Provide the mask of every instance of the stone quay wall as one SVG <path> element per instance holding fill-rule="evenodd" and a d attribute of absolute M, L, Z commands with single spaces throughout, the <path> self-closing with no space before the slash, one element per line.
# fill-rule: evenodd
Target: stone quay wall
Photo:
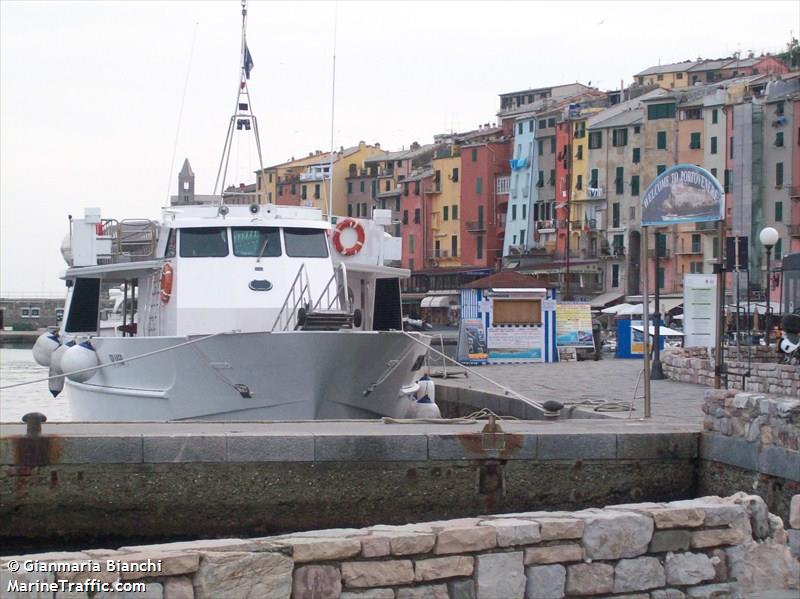
<path fill-rule="evenodd" d="M 800 370 L 798 366 L 777 363 L 778 357 L 772 349 L 753 347 L 753 355 L 758 357 L 748 367 L 747 356 L 745 351 L 738 357 L 735 347 L 726 349 L 725 360 L 728 387 L 751 392 L 766 393 L 790 397 L 800 397 Z M 714 384 L 714 352 L 701 348 L 672 348 L 664 351 L 661 358 L 664 373 L 668 378 L 679 381 L 710 386 Z M 744 379 L 744 388 L 742 379 L 749 369 L 750 375 Z"/>
<path fill-rule="evenodd" d="M 792 496 L 800 492 L 800 400 L 770 398 L 763 395 L 732 390 L 706 390 L 703 410 L 705 414 L 704 431 L 700 437 L 700 460 L 698 476 L 698 494 L 726 495 L 741 489 L 747 489 L 763 498 L 772 512 L 785 519 L 789 517 L 789 506 Z"/>
<path fill-rule="evenodd" d="M 154 599 L 408 599 L 554 599 L 590 597 L 629 599 L 740 598 L 756 591 L 797 589 L 797 576 L 782 519 L 770 514 L 761 497 L 740 493 L 728 498 L 710 497 L 666 503 L 629 504 L 574 512 L 529 512 L 395 526 L 379 525 L 361 529 L 331 529 L 275 537 L 200 541 L 0 558 L 1 597 L 11 597 L 9 582 L 30 584 L 63 580 L 84 584 L 89 579 L 111 583 L 139 581 L 146 584 L 145 591 L 127 595 L 94 594 L 94 598 L 118 596 Z M 12 572 L 14 565 L 50 562 L 100 564 L 100 572 Z M 57 589 L 51 596 L 55 598 L 89 599 L 91 595 L 73 586 L 69 594 Z M 143 572 L 107 565 L 112 564 L 159 564 Z"/>

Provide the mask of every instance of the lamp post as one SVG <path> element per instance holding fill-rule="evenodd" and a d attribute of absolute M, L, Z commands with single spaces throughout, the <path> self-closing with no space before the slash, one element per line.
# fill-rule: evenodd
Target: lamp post
<path fill-rule="evenodd" d="M 660 304 L 660 287 L 659 283 L 660 253 L 660 241 L 661 235 L 657 230 L 654 235 L 655 239 L 655 249 L 654 253 L 655 259 L 655 290 L 654 294 L 655 312 L 653 359 L 651 367 L 651 380 L 663 380 L 665 377 L 660 357 L 660 323 L 661 319 Z"/>
<path fill-rule="evenodd" d="M 779 239 L 779 233 L 773 227 L 765 227 L 759 234 L 760 243 L 766 248 L 766 287 L 765 285 L 766 297 L 765 324 L 765 338 L 766 346 L 769 347 L 770 343 L 770 315 L 771 311 L 770 292 L 770 262 L 772 249 Z"/>

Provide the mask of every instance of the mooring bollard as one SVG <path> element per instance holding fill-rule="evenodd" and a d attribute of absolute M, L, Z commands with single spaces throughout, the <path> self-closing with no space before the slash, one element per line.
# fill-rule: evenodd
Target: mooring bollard
<path fill-rule="evenodd" d="M 38 436 L 42 430 L 42 423 L 47 421 L 46 415 L 38 412 L 26 413 L 22 418 L 22 420 L 27 426 L 26 435 L 30 437 Z"/>

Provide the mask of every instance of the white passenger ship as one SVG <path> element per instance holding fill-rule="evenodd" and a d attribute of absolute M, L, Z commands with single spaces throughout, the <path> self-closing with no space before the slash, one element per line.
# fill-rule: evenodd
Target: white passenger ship
<path fill-rule="evenodd" d="M 69 290 L 58 341 L 43 339 L 35 348 L 41 362 L 50 362 L 51 374 L 76 372 L 66 377 L 73 417 L 78 420 L 154 420 L 199 419 L 227 420 L 406 417 L 427 350 L 428 338 L 402 332 L 399 279 L 409 273 L 383 264 L 384 260 L 398 257 L 400 240 L 383 232 L 390 215 L 377 210 L 373 220 L 344 219 L 332 228 L 317 209 L 255 204 L 248 206 L 191 206 L 163 210 L 163 222 L 103 220 L 97 210 L 87 210 L 86 219 L 72 219 L 70 241 L 63 251 L 71 265 L 64 274 Z M 121 323 L 111 332 L 101 331 L 101 290 L 107 286 L 121 287 L 126 299 L 122 303 Z"/>
<path fill-rule="evenodd" d="M 50 366 L 52 393 L 59 394 L 65 378 L 73 419 L 86 421 L 175 420 L 185 419 L 234 420 L 402 417 L 414 415 L 414 398 L 431 338 L 403 332 L 399 280 L 411 273 L 384 263 L 400 259 L 401 242 L 384 231 L 391 223 L 391 211 L 375 209 L 372 219 L 323 219 L 320 209 L 266 204 L 230 205 L 218 204 L 163 208 L 161 221 L 103 219 L 99 209 L 87 209 L 85 218 L 70 220 L 70 233 L 62 249 L 69 266 L 64 275 L 68 288 L 64 318 L 58 334 L 42 335 L 33 349 L 37 362 Z M 223 190 L 234 129 L 253 130 L 261 164 L 257 119 L 251 112 L 247 84 L 253 64 L 245 40 L 246 2 L 242 3 L 241 73 L 235 113 L 231 119 L 220 168 Z M 121 289 L 119 324 L 101 320 L 102 298 L 109 288 Z"/>

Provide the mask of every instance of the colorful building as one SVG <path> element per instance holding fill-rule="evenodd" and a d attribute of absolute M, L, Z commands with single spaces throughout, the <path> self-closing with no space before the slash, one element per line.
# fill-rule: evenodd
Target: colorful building
<path fill-rule="evenodd" d="M 432 158 L 432 181 L 427 190 L 430 213 L 431 242 L 430 257 L 441 267 L 461 266 L 461 182 L 460 175 L 461 163 L 460 150 L 456 144 L 438 149 Z"/>

